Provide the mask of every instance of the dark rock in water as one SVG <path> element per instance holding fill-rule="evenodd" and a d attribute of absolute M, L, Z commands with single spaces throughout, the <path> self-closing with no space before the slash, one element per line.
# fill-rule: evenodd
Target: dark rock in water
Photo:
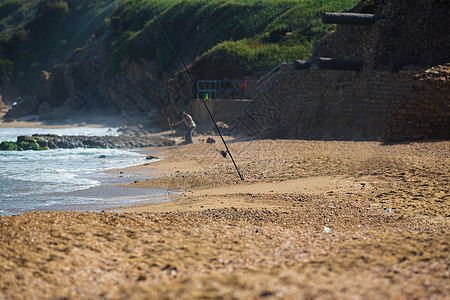
<path fill-rule="evenodd" d="M 158 157 L 154 156 L 150 156 L 152 155 L 148 156 L 145 158 L 148 160 L 160 159 Z"/>
<path fill-rule="evenodd" d="M 43 140 L 34 138 L 35 137 L 24 136 L 20 136 L 18 137 L 17 138 L 17 142 L 13 142 L 5 141 L 0 144 L 0 150 L 12 151 L 19 150 L 17 151 L 28 150 L 48 150 L 47 144 Z"/>
<path fill-rule="evenodd" d="M 134 130 L 133 135 L 123 134 L 119 136 L 103 136 L 99 137 L 85 136 L 69 136 L 47 135 L 40 135 L 36 134 L 32 136 L 18 136 L 17 143 L 13 142 L 4 142 L 0 144 L 0 150 L 40 150 L 66 148 L 100 148 L 104 149 L 113 148 L 136 148 L 149 147 L 172 146 L 176 143 L 172 140 L 164 137 L 156 136 L 151 136 L 147 133 L 143 131 L 138 136 Z M 158 159 L 156 157 L 149 159 Z"/>
<path fill-rule="evenodd" d="M 153 136 L 143 136 L 141 137 L 124 135 L 118 136 L 87 137 L 85 136 L 68 136 L 46 135 L 33 135 L 34 138 L 39 138 L 46 141 L 47 144 L 50 149 L 67 148 L 78 148 L 82 147 L 87 148 L 101 148 L 105 149 L 112 148 L 136 148 L 149 147 L 170 146 L 174 145 L 174 141 L 163 137 Z"/>
<path fill-rule="evenodd" d="M 17 143 L 35 143 L 36 141 L 35 139 L 29 136 L 18 136 L 17 139 Z"/>
<path fill-rule="evenodd" d="M 0 150 L 7 151 L 13 151 L 17 150 L 17 143 L 10 141 L 4 141 L 0 143 Z"/>
<path fill-rule="evenodd" d="M 101 155 L 97 157 L 100 158 L 105 159 L 106 157 L 106 155 Z"/>
<path fill-rule="evenodd" d="M 40 147 L 44 148 L 48 148 L 48 142 L 45 140 L 40 138 L 36 138 L 36 142 Z"/>

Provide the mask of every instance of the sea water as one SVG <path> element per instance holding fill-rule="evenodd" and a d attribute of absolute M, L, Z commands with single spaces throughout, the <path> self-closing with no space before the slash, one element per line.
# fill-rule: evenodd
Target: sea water
<path fill-rule="evenodd" d="M 141 180 L 149 176 L 141 174 L 108 174 L 101 171 L 137 165 L 145 162 L 145 157 L 137 151 L 114 149 L 99 149 L 78 148 L 74 149 L 55 149 L 43 151 L 0 151 L 0 215 L 10 215 L 39 210 L 68 210 L 97 211 L 107 208 L 167 201 L 172 195 L 170 191 L 159 189 L 144 189 L 117 187 L 118 183 L 130 183 L 137 179 Z M 28 128 L 0 128 L 0 141 L 10 140 L 15 142 L 18 135 L 47 134 L 94 136 L 118 135 L 117 128 L 100 128 L 78 127 L 60 129 Z"/>

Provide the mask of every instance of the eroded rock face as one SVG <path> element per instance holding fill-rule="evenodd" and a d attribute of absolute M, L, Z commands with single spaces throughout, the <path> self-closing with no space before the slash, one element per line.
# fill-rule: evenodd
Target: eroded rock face
<path fill-rule="evenodd" d="M 92 110 L 106 108 L 121 112 L 133 111 L 148 112 L 160 106 L 165 100 L 164 91 L 160 80 L 156 75 L 156 68 L 154 63 L 144 60 L 137 62 L 128 61 L 121 64 L 118 71 L 114 72 L 110 71 L 110 57 L 103 51 L 101 38 L 74 54 L 69 63 L 55 66 L 51 72 L 42 72 L 41 79 L 36 88 L 33 97 L 23 102 L 22 107 L 11 110 L 6 117 L 11 119 L 30 114 L 40 114 L 43 119 L 54 119 L 63 118 L 72 112 L 83 110 Z"/>
<path fill-rule="evenodd" d="M 414 76 L 414 87 L 413 91 L 405 95 L 390 117 L 385 131 L 383 137 L 383 142 L 396 142 L 410 140 L 443 139 L 450 139 L 450 63 L 444 65 L 436 66 Z"/>

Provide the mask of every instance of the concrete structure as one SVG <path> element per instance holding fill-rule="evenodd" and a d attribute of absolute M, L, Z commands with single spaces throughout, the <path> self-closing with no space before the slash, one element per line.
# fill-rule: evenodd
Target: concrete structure
<path fill-rule="evenodd" d="M 229 99 L 216 99 L 212 100 L 204 100 L 214 118 L 218 122 L 222 122 L 228 124 L 233 121 L 236 116 L 237 112 L 241 112 L 253 100 Z M 203 104 L 202 100 L 198 99 L 194 99 L 191 103 L 190 109 L 188 109 L 197 125 L 197 132 L 201 133 L 210 131 L 215 129 L 212 121 L 208 113 Z"/>
<path fill-rule="evenodd" d="M 258 91 L 257 95 L 231 123 L 230 132 L 263 137 L 284 135 L 288 137 L 311 139 L 327 139 L 374 140 L 399 141 L 411 139 L 449 138 L 450 98 L 449 87 L 450 73 L 445 70 L 439 73 L 438 80 L 423 80 L 417 83 L 417 78 L 429 73 L 429 67 L 450 62 L 450 14 L 450 2 L 421 0 L 409 1 L 388 0 L 377 5 L 372 13 L 381 14 L 387 18 L 377 20 L 371 25 L 339 25 L 336 31 L 315 45 L 313 53 L 314 57 L 324 57 L 363 62 L 362 68 L 353 70 L 329 70 L 311 67 L 305 62 L 299 65 L 285 65 Z M 361 3 L 352 10 L 357 13 L 364 9 Z"/>

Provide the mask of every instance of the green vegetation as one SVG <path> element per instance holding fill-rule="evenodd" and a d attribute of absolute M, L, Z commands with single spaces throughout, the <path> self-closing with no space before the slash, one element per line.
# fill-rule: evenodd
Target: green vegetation
<path fill-rule="evenodd" d="M 356 0 L 193 0 L 5 0 L 0 3 L 0 75 L 10 76 L 22 91 L 31 92 L 39 79 L 42 70 L 51 71 L 52 66 L 67 62 L 71 58 L 79 57 L 88 44 L 96 40 L 103 44 L 103 56 L 109 60 L 109 75 L 117 74 L 124 61 L 145 59 L 151 61 L 159 60 L 164 70 L 176 71 L 181 67 L 170 45 L 159 25 L 160 22 L 183 57 L 189 63 L 199 56 L 207 57 L 217 63 L 231 64 L 242 75 L 264 73 L 280 62 L 306 58 L 311 55 L 312 43 L 333 30 L 336 26 L 322 24 L 320 14 L 325 11 L 341 11 L 357 4 Z M 156 47 L 158 46 L 161 57 L 157 57 Z M 367 0 L 368 9 L 374 0 Z M 153 10 L 157 15 L 159 22 L 154 17 Z"/>
<path fill-rule="evenodd" d="M 42 139 L 36 139 L 32 137 L 24 136 L 19 136 L 17 142 L 8 141 L 4 141 L 0 143 L 0 150 L 7 151 L 14 151 L 35 150 L 40 151 L 49 149 L 46 145 L 46 141 Z"/>
<path fill-rule="evenodd" d="M 43 1 L 41 0 L 5 0 L 0 2 L 0 39 L 7 39 L 13 36 L 15 32 L 33 19 L 39 6 Z"/>
<path fill-rule="evenodd" d="M 9 77 L 12 76 L 14 68 L 14 63 L 7 59 L 0 59 L 0 75 L 7 76 Z"/>
<path fill-rule="evenodd" d="M 3 2 L 0 7 L 0 19 L 6 18 L 7 17 L 11 14 L 12 14 L 21 7 L 23 3 L 22 2 L 21 0 L 7 0 Z"/>
<path fill-rule="evenodd" d="M 320 1 L 306 0 L 304 1 L 291 1 L 288 8 L 280 14 L 276 14 L 276 18 L 266 26 L 262 32 L 254 36 L 245 38 L 238 41 L 230 41 L 218 44 L 209 51 L 212 55 L 212 59 L 216 61 L 221 61 L 232 58 L 232 64 L 239 65 L 244 70 L 246 74 L 266 72 L 276 65 L 284 61 L 290 62 L 296 59 L 305 59 L 311 56 L 313 42 L 323 37 L 329 32 L 335 29 L 335 25 L 326 25 L 321 22 L 321 13 L 327 11 L 341 11 L 354 5 L 358 1 Z"/>
<path fill-rule="evenodd" d="M 150 5 L 157 12 L 160 21 L 177 48 L 182 52 L 189 52 L 195 49 L 197 55 L 210 54 L 213 60 L 232 64 L 246 74 L 266 72 L 278 63 L 306 58 L 311 55 L 313 41 L 320 39 L 329 32 L 335 29 L 335 25 L 326 25 L 321 22 L 321 13 L 327 11 L 340 11 L 353 6 L 359 1 L 351 0 L 277 0 L 271 1 L 253 0 L 239 1 L 235 0 L 187 1 L 164 1 L 130 0 L 122 2 L 113 12 L 111 18 L 111 26 L 115 30 L 123 33 L 109 43 L 109 48 L 113 53 L 111 68 L 112 73 L 117 72 L 121 61 L 125 59 L 135 59 L 139 58 L 154 59 L 156 55 L 156 43 L 159 44 L 163 69 L 169 69 L 176 62 L 176 58 L 161 30 L 151 13 Z M 156 30 L 157 42 L 153 35 Z"/>
<path fill-rule="evenodd" d="M 17 144 L 16 142 L 8 141 L 4 141 L 0 143 L 0 150 L 7 151 L 16 151 L 17 149 Z"/>
<path fill-rule="evenodd" d="M 13 62 L 12 71 L 8 69 L 8 74 L 23 92 L 31 92 L 39 79 L 42 70 L 50 71 L 55 64 L 65 63 L 75 49 L 83 47 L 92 35 L 99 24 L 108 17 L 115 6 L 121 0 L 101 0 L 97 1 L 82 0 L 7 0 L 0 5 L 0 17 L 4 11 L 9 13 L 0 19 L 0 60 Z"/>

